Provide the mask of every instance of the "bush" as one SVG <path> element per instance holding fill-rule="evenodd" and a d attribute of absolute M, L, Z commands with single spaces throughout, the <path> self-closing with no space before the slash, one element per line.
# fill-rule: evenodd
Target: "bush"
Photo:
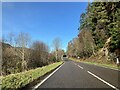
<path fill-rule="evenodd" d="M 23 72 L 16 74 L 12 74 L 4 77 L 0 77 L 2 78 L 2 90 L 10 90 L 17 89 L 23 87 L 33 81 L 41 76 L 45 75 L 48 71 L 49 72 L 57 67 L 62 64 L 62 62 L 59 62 L 51 64 L 50 65 L 35 69 Z"/>
<path fill-rule="evenodd" d="M 51 62 L 56 62 L 57 61 L 55 56 L 51 56 L 50 59 Z"/>

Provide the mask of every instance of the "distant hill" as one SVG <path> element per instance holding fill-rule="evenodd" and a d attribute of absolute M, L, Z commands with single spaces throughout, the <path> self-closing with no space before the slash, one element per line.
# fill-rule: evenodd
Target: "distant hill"
<path fill-rule="evenodd" d="M 2 41 L 2 47 L 4 48 L 8 48 L 13 47 L 9 44 L 7 43 L 3 43 Z M 1 45 L 1 41 L 0 43 Z"/>

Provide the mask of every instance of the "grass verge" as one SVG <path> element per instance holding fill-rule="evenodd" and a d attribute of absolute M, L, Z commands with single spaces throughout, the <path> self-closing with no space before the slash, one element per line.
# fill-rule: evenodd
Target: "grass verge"
<path fill-rule="evenodd" d="M 63 63 L 64 62 L 56 62 L 58 63 L 54 63 L 43 67 L 27 71 L 15 74 L 11 74 L 7 76 L 3 77 L 1 77 L 2 81 L 2 90 L 13 90 L 24 87 L 26 85 L 32 82 L 38 78 L 45 75 L 47 73 L 54 69 Z"/>
<path fill-rule="evenodd" d="M 120 70 L 120 67 L 117 67 L 117 65 L 109 64 L 103 64 L 95 62 L 85 61 L 73 58 L 71 58 L 69 59 L 77 62 L 87 63 L 88 64 L 95 65 L 103 67 L 107 67 L 107 68 Z"/>

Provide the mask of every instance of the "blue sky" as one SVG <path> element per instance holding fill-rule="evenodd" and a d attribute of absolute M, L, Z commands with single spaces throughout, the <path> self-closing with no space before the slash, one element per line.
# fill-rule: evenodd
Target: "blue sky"
<path fill-rule="evenodd" d="M 52 44 L 52 41 L 57 37 L 59 37 L 61 40 L 62 45 L 61 46 L 65 51 L 67 46 L 67 45 L 70 40 L 75 37 L 77 37 L 79 24 L 80 14 L 84 12 L 87 6 L 87 2 L 70 2 L 72 3 L 65 2 L 57 3 L 50 2 L 46 3 L 40 2 L 26 2 L 12 3 L 14 2 L 8 3 L 8 2 L 2 4 L 2 27 L 3 31 L 2 32 L 4 36 L 8 36 L 6 35 L 10 32 L 17 34 L 20 32 L 22 32 L 29 33 L 32 39 L 32 41 L 39 40 L 44 42 L 50 46 L 51 48 Z"/>

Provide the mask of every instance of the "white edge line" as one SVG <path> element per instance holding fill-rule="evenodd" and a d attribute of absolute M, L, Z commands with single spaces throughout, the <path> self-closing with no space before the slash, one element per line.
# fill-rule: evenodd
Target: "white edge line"
<path fill-rule="evenodd" d="M 80 67 L 82 69 L 84 68 L 79 65 L 76 66 Z"/>
<path fill-rule="evenodd" d="M 56 72 L 65 64 L 65 62 L 55 70 L 48 76 L 35 86 L 32 90 L 35 90 L 36 89 L 41 85 L 48 79 Z"/>
<path fill-rule="evenodd" d="M 119 89 L 107 82 L 94 74 L 92 72 L 88 71 L 87 72 L 93 76 L 101 81 L 111 87 L 117 90 L 119 90 Z"/>

